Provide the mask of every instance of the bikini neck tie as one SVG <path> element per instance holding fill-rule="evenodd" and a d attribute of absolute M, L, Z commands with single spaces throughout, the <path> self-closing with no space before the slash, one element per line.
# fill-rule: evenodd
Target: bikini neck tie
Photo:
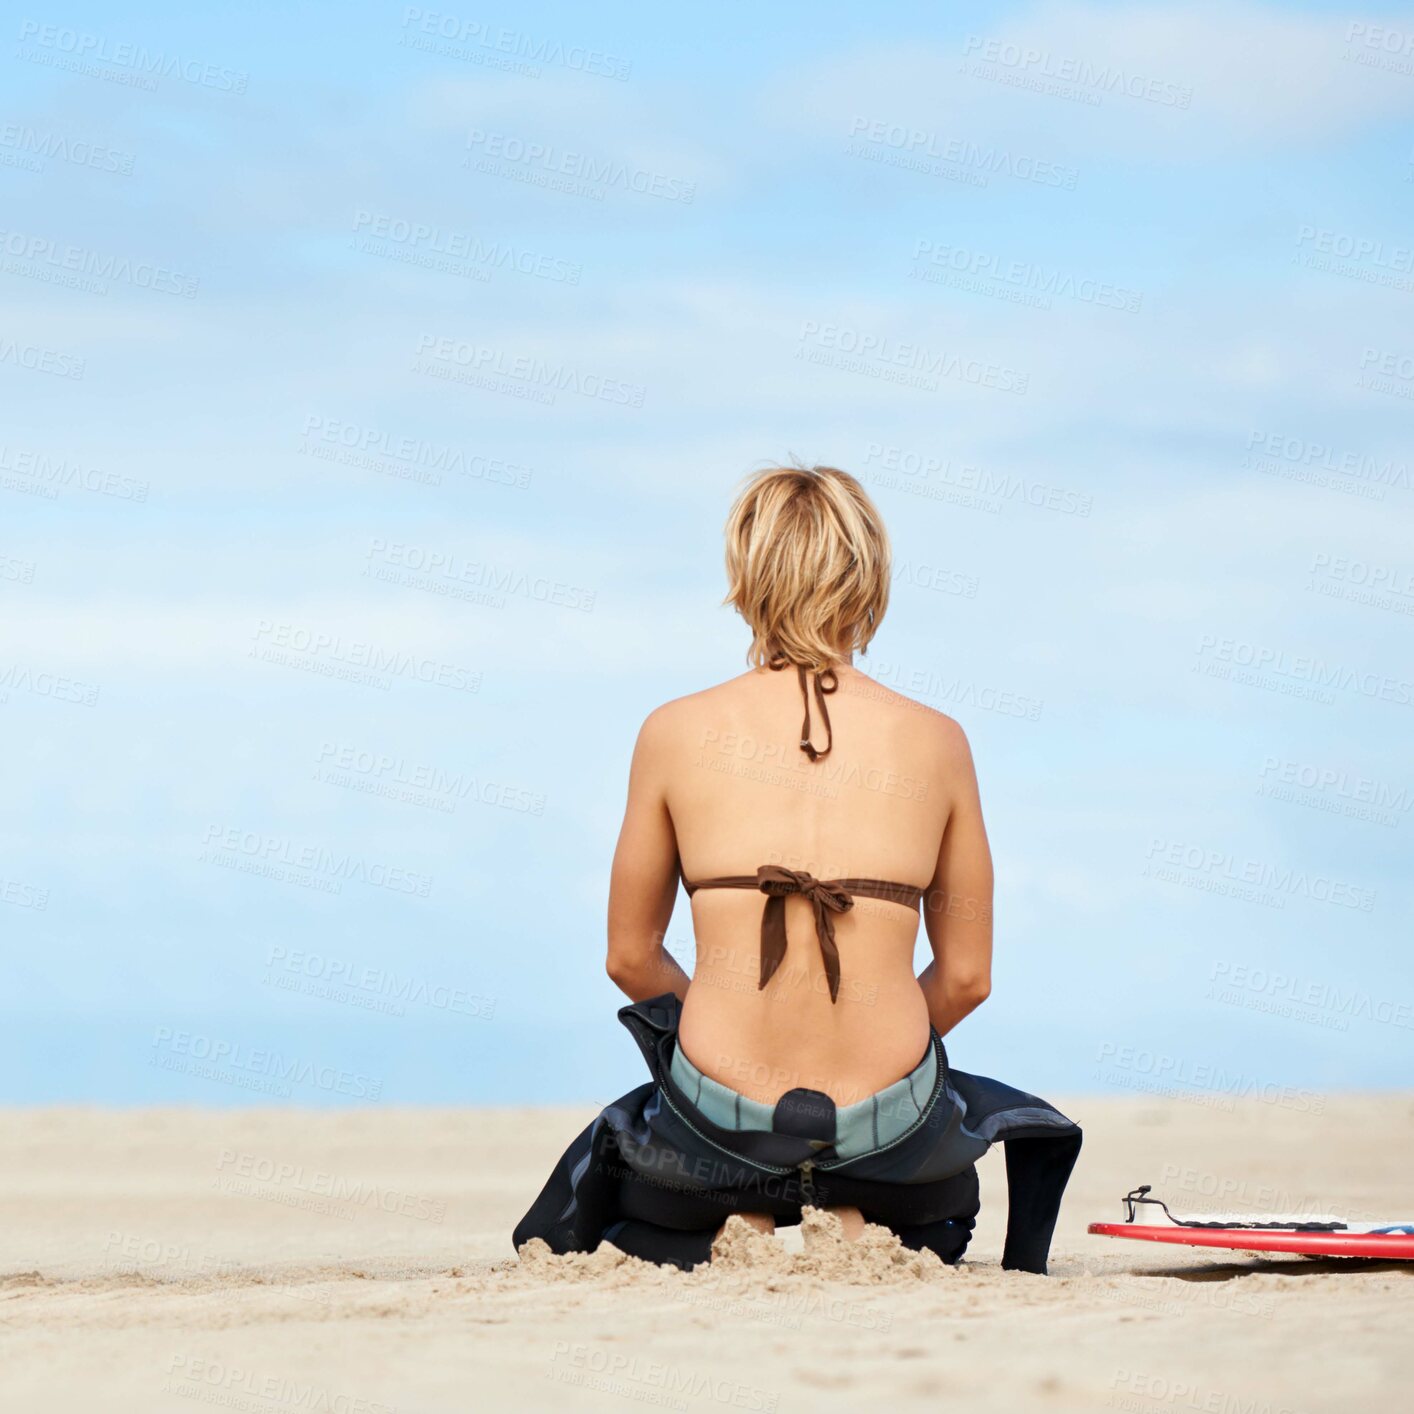
<path fill-rule="evenodd" d="M 814 911 L 816 930 L 832 1003 L 836 1001 L 840 982 L 840 961 L 836 943 L 833 914 L 847 912 L 854 904 L 853 895 L 836 883 L 820 881 L 808 873 L 773 865 L 764 865 L 757 868 L 757 886 L 767 897 L 763 912 L 761 930 L 759 989 L 764 989 L 784 959 L 787 946 L 785 919 L 785 897 L 791 894 L 800 894 L 809 900 Z"/>
<path fill-rule="evenodd" d="M 826 744 L 823 749 L 815 748 L 811 740 L 812 732 L 810 698 L 807 680 L 807 667 L 797 663 L 798 678 L 803 698 L 805 711 L 799 746 L 813 763 L 829 754 L 832 747 L 832 729 L 825 701 L 825 695 L 834 693 L 838 687 L 837 675 L 831 667 L 815 671 L 814 691 L 820 717 L 826 733 Z M 786 666 L 789 660 L 782 654 L 772 659 L 769 664 L 771 670 L 778 670 Z"/>

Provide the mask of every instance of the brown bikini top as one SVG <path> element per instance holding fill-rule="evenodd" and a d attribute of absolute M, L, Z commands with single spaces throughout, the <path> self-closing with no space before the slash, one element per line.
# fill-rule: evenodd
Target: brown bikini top
<path fill-rule="evenodd" d="M 811 741 L 811 725 L 810 700 L 807 685 L 807 667 L 797 663 L 798 677 L 805 708 L 805 712 L 801 734 L 800 747 L 813 763 L 827 755 L 832 747 L 832 728 L 824 699 L 826 695 L 834 693 L 838 687 L 837 676 L 832 668 L 815 670 L 815 696 L 821 718 L 825 728 L 827 740 L 823 750 L 816 750 Z M 786 667 L 788 660 L 782 655 L 777 655 L 768 664 L 773 671 Z"/>
<path fill-rule="evenodd" d="M 683 883 L 689 897 L 699 889 L 720 888 L 758 889 L 767 895 L 762 915 L 758 990 L 765 988 L 785 957 L 787 942 L 785 923 L 785 896 L 799 892 L 813 905 L 817 935 L 833 1004 L 837 1000 L 840 978 L 839 954 L 835 941 L 833 914 L 849 911 L 857 894 L 917 908 L 923 894 L 921 887 L 879 880 L 852 878 L 821 881 L 804 872 L 769 864 L 759 866 L 754 876 L 733 876 Z"/>
<path fill-rule="evenodd" d="M 799 893 L 812 903 L 817 934 L 832 1003 L 837 1001 L 841 971 L 832 915 L 850 910 L 856 894 L 917 908 L 924 890 L 916 886 L 872 879 L 850 878 L 821 881 L 807 873 L 769 864 L 759 866 L 753 876 L 731 876 L 683 883 L 689 897 L 699 889 L 719 888 L 758 889 L 767 896 L 762 915 L 758 990 L 764 989 L 783 961 L 786 954 L 785 897 Z M 827 754 L 832 746 L 832 732 L 823 696 L 837 690 L 838 680 L 832 669 L 816 672 L 815 696 L 828 737 L 825 749 L 817 751 L 811 743 L 810 703 L 806 680 L 807 668 L 797 665 L 805 709 L 800 746 L 813 763 Z M 787 665 L 782 657 L 769 663 L 773 670 Z"/>

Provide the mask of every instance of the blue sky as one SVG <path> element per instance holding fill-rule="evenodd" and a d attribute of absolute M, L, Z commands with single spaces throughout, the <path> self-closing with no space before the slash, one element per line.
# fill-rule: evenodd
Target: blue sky
<path fill-rule="evenodd" d="M 1393 5 L 999 5 L 977 20 L 919 5 L 730 7 L 700 18 L 643 6 L 480 11 L 316 4 L 201 13 L 162 4 L 7 21 L 0 347 L 0 701 L 5 769 L 0 896 L 4 1101 L 134 1103 L 504 1103 L 606 1099 L 642 1078 L 601 965 L 607 876 L 636 726 L 655 704 L 739 672 L 747 638 L 721 600 L 720 521 L 743 474 L 792 455 L 851 468 L 876 496 L 896 545 L 894 604 L 864 668 L 959 718 L 973 742 L 998 872 L 996 991 L 950 1043 L 955 1062 L 1045 1093 L 1176 1088 L 1205 1104 L 1253 1093 L 1296 1109 L 1345 1088 L 1407 1084 L 1414 1027 L 1410 868 L 1414 791 L 1414 336 L 1414 24 Z M 681 898 L 671 945 L 690 960 L 689 915 Z"/>

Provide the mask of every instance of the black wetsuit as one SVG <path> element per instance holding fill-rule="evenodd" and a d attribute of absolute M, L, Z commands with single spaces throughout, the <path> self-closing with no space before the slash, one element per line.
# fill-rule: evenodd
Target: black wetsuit
<path fill-rule="evenodd" d="M 781 1226 L 799 1223 L 802 1206 L 857 1206 L 866 1220 L 891 1228 L 908 1248 L 933 1250 L 946 1262 L 956 1262 L 968 1246 L 979 1205 L 976 1162 L 996 1141 L 1005 1143 L 1010 1207 L 1002 1266 L 1043 1274 L 1060 1201 L 1081 1145 L 1081 1129 L 1045 1101 L 996 1081 L 950 1069 L 941 1038 L 932 1035 L 939 1057 L 938 1080 L 918 1122 L 885 1148 L 842 1161 L 833 1157 L 834 1103 L 820 1092 L 796 1089 L 780 1097 L 773 1131 L 729 1131 L 710 1122 L 678 1089 L 668 1071 L 682 1007 L 676 996 L 668 993 L 618 1011 L 646 1059 L 652 1078 L 605 1108 L 570 1145 L 512 1237 L 517 1249 L 537 1236 L 558 1253 L 595 1250 L 606 1239 L 630 1255 L 689 1268 L 708 1259 L 715 1232 L 730 1213 L 770 1213 Z"/>

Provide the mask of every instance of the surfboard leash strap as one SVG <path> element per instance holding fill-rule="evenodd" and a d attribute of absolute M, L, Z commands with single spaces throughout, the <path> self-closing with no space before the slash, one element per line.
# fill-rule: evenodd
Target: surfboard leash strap
<path fill-rule="evenodd" d="M 1174 1216 L 1164 1201 L 1146 1196 L 1151 1192 L 1151 1186 L 1146 1184 L 1136 1188 L 1125 1196 L 1126 1223 L 1136 1222 L 1136 1204 L 1149 1204 L 1158 1206 L 1173 1224 L 1186 1227 L 1226 1230 L 1275 1230 L 1301 1232 L 1333 1232 L 1347 1230 L 1347 1224 L 1340 1222 L 1241 1222 L 1222 1220 L 1186 1220 Z"/>

